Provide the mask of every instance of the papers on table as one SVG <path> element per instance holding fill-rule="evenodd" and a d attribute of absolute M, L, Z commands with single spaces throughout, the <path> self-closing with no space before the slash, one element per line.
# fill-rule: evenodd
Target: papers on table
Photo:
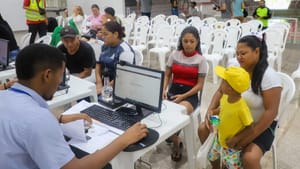
<path fill-rule="evenodd" d="M 110 126 L 104 124 L 97 121 L 93 120 L 93 123 L 90 128 L 89 128 L 87 133 L 85 133 L 84 122 L 83 120 L 79 120 L 65 124 L 62 124 L 61 127 L 65 135 L 71 138 L 68 143 L 88 153 L 92 153 L 99 149 L 100 149 L 104 147 L 110 143 L 115 139 L 121 134 L 124 132 L 120 130 Z M 89 103 L 85 101 L 81 101 L 81 102 L 75 105 L 63 113 L 64 114 L 74 114 L 78 113 L 88 107 L 92 105 L 94 103 Z"/>

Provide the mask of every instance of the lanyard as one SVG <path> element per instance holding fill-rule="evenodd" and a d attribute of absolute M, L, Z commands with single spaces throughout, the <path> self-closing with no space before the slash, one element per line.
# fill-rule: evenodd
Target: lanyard
<path fill-rule="evenodd" d="M 11 87 L 11 88 L 8 89 L 14 92 L 24 94 L 29 96 L 32 97 L 29 93 L 19 89 Z"/>

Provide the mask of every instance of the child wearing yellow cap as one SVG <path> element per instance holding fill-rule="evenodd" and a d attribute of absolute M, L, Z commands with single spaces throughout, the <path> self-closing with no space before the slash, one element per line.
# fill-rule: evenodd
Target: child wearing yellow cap
<path fill-rule="evenodd" d="M 217 137 L 215 138 L 211 148 L 208 154 L 208 158 L 212 163 L 214 169 L 214 165 L 221 165 L 217 162 L 221 157 L 222 164 L 231 169 L 233 168 L 238 169 L 242 168 L 242 164 L 240 159 L 240 155 L 242 147 L 238 150 L 228 148 L 226 141 L 227 139 L 232 137 L 238 133 L 246 127 L 248 127 L 252 124 L 253 120 L 251 113 L 244 99 L 242 98 L 241 93 L 247 90 L 250 86 L 250 77 L 248 73 L 242 68 L 233 66 L 226 69 L 225 67 L 218 66 L 214 69 L 216 74 L 223 79 L 221 85 L 222 97 L 220 103 L 219 108 L 214 110 L 211 114 L 219 115 L 220 122 L 217 128 L 218 132 Z"/>

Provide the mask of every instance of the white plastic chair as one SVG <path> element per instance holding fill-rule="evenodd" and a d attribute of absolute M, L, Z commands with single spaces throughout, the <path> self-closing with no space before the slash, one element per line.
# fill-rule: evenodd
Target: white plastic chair
<path fill-rule="evenodd" d="M 134 49 L 135 55 L 135 64 L 139 66 L 142 66 L 143 60 L 143 53 L 139 50 Z"/>
<path fill-rule="evenodd" d="M 19 44 L 20 49 L 22 49 L 26 46 L 29 45 L 30 37 L 31 37 L 31 33 L 29 32 L 25 34 L 21 37 L 20 42 L 20 46 Z"/>
<path fill-rule="evenodd" d="M 52 37 L 51 35 L 47 35 L 43 36 L 36 40 L 34 43 L 39 43 L 48 44 L 49 45 L 51 41 Z"/>
<path fill-rule="evenodd" d="M 283 52 L 285 49 L 286 44 L 289 33 L 290 27 L 289 23 L 285 22 L 280 22 L 276 23 L 269 27 L 268 29 L 277 29 L 282 32 L 283 32 L 283 38 L 281 39 L 282 43 L 279 49 L 278 50 L 278 56 L 276 60 L 277 66 L 277 70 L 280 71 L 281 71 L 282 58 Z"/>
<path fill-rule="evenodd" d="M 165 69 L 165 63 L 166 55 L 171 49 L 171 41 L 173 33 L 173 29 L 170 25 L 166 24 L 168 25 L 161 25 L 157 31 L 157 35 L 156 33 L 154 38 L 155 42 L 155 47 L 150 49 L 148 54 L 149 62 L 149 66 L 151 58 L 150 60 L 151 53 L 157 54 L 159 62 L 160 62 L 160 69 L 164 71 Z"/>
<path fill-rule="evenodd" d="M 225 30 L 227 33 L 228 34 L 226 46 L 224 50 L 224 56 L 228 57 L 227 58 L 227 61 L 233 58 L 234 58 L 235 52 L 236 54 L 236 49 L 237 43 L 241 36 L 241 31 L 240 27 L 236 26 L 229 26 L 231 27 L 226 27 Z"/>
<path fill-rule="evenodd" d="M 122 22 L 124 26 L 125 30 L 125 35 L 124 40 L 128 42 L 131 35 L 131 33 L 133 29 L 133 22 L 130 21 L 130 19 L 124 18 Z"/>
<path fill-rule="evenodd" d="M 214 72 L 214 69 L 223 58 L 223 52 L 225 48 L 226 44 L 227 36 L 227 32 L 224 30 L 213 30 L 210 35 L 211 39 L 210 47 L 207 53 L 204 53 L 203 55 L 206 59 L 207 61 L 212 63 L 212 67 L 211 71 L 213 75 L 213 83 L 216 84 L 217 82 L 217 76 Z"/>
<path fill-rule="evenodd" d="M 277 169 L 277 146 L 278 128 L 282 127 L 281 126 L 281 122 L 286 119 L 283 118 L 288 116 L 282 114 L 286 111 L 290 111 L 287 108 L 289 104 L 293 98 L 295 94 L 295 85 L 293 80 L 288 75 L 284 73 L 278 72 L 278 74 L 280 77 L 282 81 L 282 90 L 281 95 L 279 109 L 277 118 L 278 116 L 278 121 L 274 135 L 274 140 L 272 146 L 271 146 L 273 158 L 273 168 L 276 169 Z"/>
<path fill-rule="evenodd" d="M 213 22 L 212 27 L 214 29 L 224 29 L 226 26 L 225 22 L 219 21 L 214 23 Z"/>
<path fill-rule="evenodd" d="M 300 64 L 299 62 L 298 68 L 293 72 L 291 76 L 293 78 L 291 79 L 300 78 Z"/>
<path fill-rule="evenodd" d="M 136 17 L 136 13 L 131 13 L 125 18 L 127 19 L 132 23 L 135 21 Z"/>
<path fill-rule="evenodd" d="M 208 17 L 206 18 L 205 18 L 202 20 L 203 24 L 206 24 L 211 26 L 218 21 L 217 20 L 215 17 Z"/>
<path fill-rule="evenodd" d="M 228 27 L 235 26 L 239 26 L 241 24 L 240 20 L 236 19 L 230 19 L 225 22 L 227 28 Z"/>
<path fill-rule="evenodd" d="M 166 26 L 171 26 L 165 21 L 157 23 L 155 25 L 151 25 L 151 26 L 148 33 L 147 38 L 147 49 L 148 49 L 147 51 L 149 52 L 149 46 L 154 45 L 157 43 L 155 38 L 157 35 L 160 28 Z"/>
<path fill-rule="evenodd" d="M 181 34 L 184 29 L 185 28 L 189 25 L 187 24 L 175 24 L 177 25 L 173 25 L 174 32 L 171 44 L 172 49 L 173 48 L 177 48 L 179 38 Z"/>
<path fill-rule="evenodd" d="M 277 29 L 266 29 L 264 32 L 265 40 L 267 45 L 268 53 L 268 61 L 271 67 L 275 67 L 274 65 L 277 60 L 279 56 L 279 50 L 282 45 L 284 37 L 283 32 Z"/>
<path fill-rule="evenodd" d="M 210 32 L 214 30 L 210 27 L 212 26 L 206 25 L 202 25 L 200 28 L 199 32 L 200 34 L 201 47 L 202 53 L 207 53 L 208 49 L 209 49 L 209 45 L 211 42 Z"/>
<path fill-rule="evenodd" d="M 170 25 L 174 25 L 178 19 L 178 16 L 176 15 L 171 15 L 167 17 L 166 20 Z"/>
<path fill-rule="evenodd" d="M 263 23 L 261 21 L 257 20 L 251 20 L 246 23 L 249 23 L 251 26 L 251 31 L 254 32 L 261 32 L 263 27 Z"/>
<path fill-rule="evenodd" d="M 94 51 L 95 55 L 96 62 L 97 60 L 98 62 L 101 52 L 102 45 L 105 43 L 103 41 L 95 40 L 91 39 L 93 40 L 88 41 L 88 44 L 90 44 Z M 95 68 L 93 68 L 92 71 L 91 75 L 85 78 L 85 80 L 87 80 L 93 83 L 97 82 L 96 81 Z"/>
<path fill-rule="evenodd" d="M 189 17 L 186 22 L 187 23 L 191 25 L 195 24 L 193 23 L 201 22 L 201 21 L 200 17 L 196 16 L 191 16 L 193 17 Z"/>
<path fill-rule="evenodd" d="M 198 139 L 198 137 L 196 137 L 198 134 L 199 116 L 201 119 L 200 115 L 200 111 L 202 99 L 202 95 L 204 87 L 207 77 L 206 77 L 204 81 L 204 83 L 202 89 L 199 93 L 199 105 L 197 107 L 190 116 L 192 125 L 193 127 L 193 138 L 194 154 L 192 155 L 196 156 L 198 150 L 197 147 L 196 143 Z M 206 75 L 208 74 L 209 66 L 208 62 L 206 62 L 207 69 L 206 71 Z"/>
<path fill-rule="evenodd" d="M 102 45 L 105 43 L 103 41 L 91 39 L 92 40 L 88 41 L 88 44 L 91 44 L 89 45 L 93 48 L 95 55 L 96 62 L 97 60 L 98 62 L 101 52 Z"/>
<path fill-rule="evenodd" d="M 135 27 L 134 32 L 134 36 L 132 38 L 133 40 L 132 47 L 139 50 L 141 52 L 143 52 L 146 48 L 147 50 L 147 37 L 149 30 L 149 25 L 136 24 Z"/>
<path fill-rule="evenodd" d="M 251 28 L 252 30 L 252 26 L 248 23 L 241 23 L 239 27 L 240 27 L 241 31 L 241 37 L 246 36 L 244 35 L 248 35 L 252 32 Z"/>

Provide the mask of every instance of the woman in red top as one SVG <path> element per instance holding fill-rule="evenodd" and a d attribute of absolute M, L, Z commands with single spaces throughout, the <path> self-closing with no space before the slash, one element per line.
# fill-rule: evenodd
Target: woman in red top
<path fill-rule="evenodd" d="M 188 114 L 191 114 L 197 106 L 199 102 L 198 97 L 198 92 L 202 89 L 207 69 L 206 59 L 201 55 L 200 43 L 200 39 L 198 31 L 195 27 L 189 26 L 183 30 L 179 39 L 179 43 L 178 47 L 169 57 L 166 68 L 165 72 L 164 87 L 164 91 L 163 95 L 165 99 L 171 100 L 186 107 Z M 172 160 L 177 161 L 181 161 L 181 152 L 182 144 L 180 139 L 177 134 L 173 135 L 169 140 L 173 142 L 174 146 L 172 157 Z M 170 81 L 172 80 L 171 84 L 169 87 Z"/>

